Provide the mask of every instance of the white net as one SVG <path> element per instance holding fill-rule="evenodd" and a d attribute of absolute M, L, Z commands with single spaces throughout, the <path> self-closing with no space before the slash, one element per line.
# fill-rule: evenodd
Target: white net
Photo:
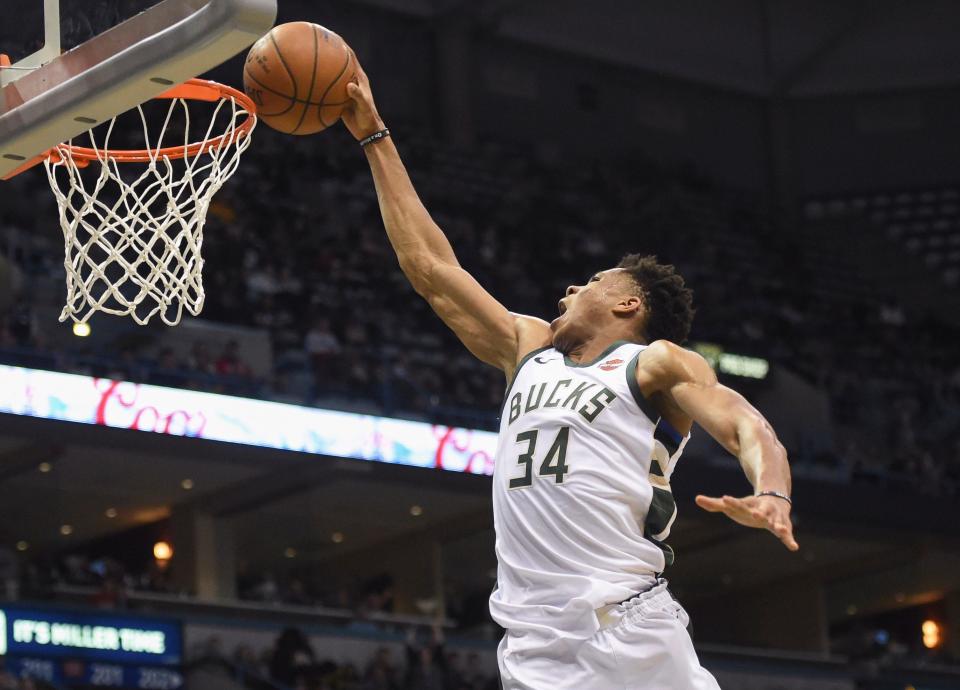
<path fill-rule="evenodd" d="M 70 145 L 60 145 L 56 155 L 44 163 L 57 203 L 65 242 L 66 302 L 59 321 L 86 322 L 96 312 L 130 316 L 142 326 L 158 315 L 167 325 L 177 325 L 186 311 L 197 316 L 204 304 L 201 251 L 204 225 L 212 197 L 238 168 L 240 157 L 253 140 L 240 126 L 251 114 L 232 97 L 224 97 L 213 103 L 201 104 L 213 110 L 201 141 L 208 141 L 224 132 L 217 145 L 200 147 L 190 142 L 190 101 L 180 98 L 170 99 L 161 131 L 152 139 L 143 105 L 125 115 L 139 114 L 147 156 L 144 162 L 120 162 L 124 154 L 109 145 L 119 118 L 89 133 L 91 159 L 88 166 Z M 99 130 L 105 130 L 100 143 L 96 141 Z M 165 138 L 178 142 L 173 146 L 164 143 Z"/>

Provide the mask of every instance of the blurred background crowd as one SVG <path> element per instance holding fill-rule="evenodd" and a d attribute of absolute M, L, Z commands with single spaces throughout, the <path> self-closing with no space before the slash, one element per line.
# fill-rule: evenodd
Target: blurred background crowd
<path fill-rule="evenodd" d="M 505 142 L 487 141 L 468 156 L 451 150 L 421 131 L 398 122 L 393 132 L 420 194 L 468 269 L 511 310 L 551 319 L 567 285 L 581 283 L 629 251 L 649 251 L 676 265 L 694 291 L 698 310 L 690 340 L 718 343 L 731 351 L 763 357 L 802 376 L 827 395 L 838 432 L 828 451 L 790 448 L 794 463 L 817 463 L 857 480 L 892 471 L 924 491 L 955 492 L 960 471 L 960 362 L 956 355 L 957 327 L 949 321 L 911 311 L 900 304 L 895 287 L 880 293 L 861 283 L 853 268 L 818 262 L 801 239 L 773 231 L 771 218 L 747 199 L 711 185 L 691 171 L 668 172 L 649 161 L 630 159 L 616 164 L 521 154 Z M 199 339 L 179 353 L 159 342 L 157 330 L 125 334 L 93 348 L 36 316 L 55 312 L 62 297 L 62 246 L 54 231 L 40 234 L 33 228 L 37 215 L 52 216 L 50 193 L 40 175 L 13 182 L 20 187 L 5 212 L 8 230 L 0 240 L 0 252 L 13 264 L 18 292 L 4 311 L 0 339 L 1 360 L 168 385 L 494 428 L 503 391 L 502 374 L 474 360 L 409 288 L 386 241 L 366 163 L 352 142 L 337 133 L 301 140 L 295 148 L 274 136 L 263 136 L 210 210 L 203 249 L 206 271 L 204 319 L 268 332 L 272 359 L 258 376 L 236 340 L 212 344 Z"/>
<path fill-rule="evenodd" d="M 390 647 L 380 646 L 365 667 L 324 658 L 316 652 L 305 634 L 297 628 L 287 628 L 277 638 L 272 647 L 264 649 L 259 653 L 248 645 L 240 645 L 230 653 L 224 651 L 222 641 L 215 637 L 209 638 L 194 652 L 191 663 L 208 667 L 212 666 L 239 679 L 251 690 L 263 687 L 264 678 L 293 690 L 499 690 L 499 681 L 489 673 L 477 654 L 446 649 L 442 629 L 435 627 L 424 632 L 412 627 L 403 633 L 403 654 L 397 656 Z"/>

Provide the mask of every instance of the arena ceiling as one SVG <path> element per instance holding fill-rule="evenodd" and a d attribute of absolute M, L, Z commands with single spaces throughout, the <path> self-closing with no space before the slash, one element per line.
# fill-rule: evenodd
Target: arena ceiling
<path fill-rule="evenodd" d="M 804 0 L 673 0 L 668 3 L 643 0 L 351 0 L 433 19 L 456 13 L 474 18 L 482 29 L 496 36 L 744 93 L 792 97 L 954 86 L 960 77 L 960 5 L 950 0 Z"/>
<path fill-rule="evenodd" d="M 798 97 L 952 87 L 960 80 L 960 4 L 949 0 L 685 0 L 658 3 L 649 0 L 381 0 L 327 0 L 323 5 L 366 5 L 432 20 L 460 17 L 483 35 L 510 40 L 749 95 Z M 100 30 L 155 3 L 159 0 L 61 0 L 61 11 L 65 24 L 65 47 L 71 47 L 71 33 L 85 38 L 84 27 Z M 39 40 L 42 15 L 36 0 L 7 0 L 20 21 L 8 27 L 0 26 L 0 46 L 16 57 L 16 42 Z M 281 0 L 281 9 L 293 17 L 301 0 Z M 325 15 L 323 8 L 311 6 L 311 15 Z"/>

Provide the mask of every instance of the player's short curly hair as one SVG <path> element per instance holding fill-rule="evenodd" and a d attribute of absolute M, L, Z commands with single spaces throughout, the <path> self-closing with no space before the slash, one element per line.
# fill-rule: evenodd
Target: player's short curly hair
<path fill-rule="evenodd" d="M 661 339 L 681 344 L 686 340 L 689 334 L 695 310 L 693 306 L 693 292 L 685 283 L 672 264 L 661 264 L 654 255 L 628 254 L 622 258 L 617 268 L 624 269 L 631 277 L 637 286 L 646 306 L 647 316 L 642 335 L 648 343 Z"/>

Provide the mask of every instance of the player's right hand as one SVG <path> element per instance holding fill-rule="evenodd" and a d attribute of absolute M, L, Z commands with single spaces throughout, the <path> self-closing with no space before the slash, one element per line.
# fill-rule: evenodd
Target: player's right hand
<path fill-rule="evenodd" d="M 373 98 L 369 79 L 353 53 L 357 65 L 356 78 L 347 84 L 347 91 L 350 101 L 344 108 L 341 117 L 345 125 L 350 132 L 358 141 L 386 127 L 379 115 Z"/>
<path fill-rule="evenodd" d="M 749 496 L 741 498 L 726 496 L 719 498 L 698 495 L 695 499 L 696 504 L 705 511 L 722 513 L 741 525 L 768 530 L 773 534 L 791 551 L 796 551 L 800 548 L 793 535 L 790 513 L 790 504 L 779 498 L 768 496 Z"/>

